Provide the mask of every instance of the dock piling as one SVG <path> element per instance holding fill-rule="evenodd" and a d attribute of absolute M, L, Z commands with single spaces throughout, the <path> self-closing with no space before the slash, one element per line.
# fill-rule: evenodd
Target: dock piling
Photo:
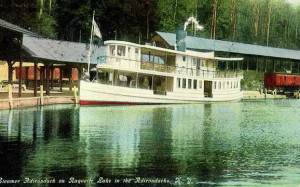
<path fill-rule="evenodd" d="M 78 90 L 76 86 L 74 86 L 73 90 L 74 90 L 75 104 L 79 103 L 78 102 L 78 98 L 77 93 Z"/>
<path fill-rule="evenodd" d="M 40 105 L 43 106 L 44 105 L 43 94 L 44 90 L 43 92 L 43 85 L 40 85 Z"/>
<path fill-rule="evenodd" d="M 12 89 L 12 85 L 10 84 L 8 84 L 8 88 L 9 100 L 9 108 L 12 109 L 13 107 L 13 102 Z"/>

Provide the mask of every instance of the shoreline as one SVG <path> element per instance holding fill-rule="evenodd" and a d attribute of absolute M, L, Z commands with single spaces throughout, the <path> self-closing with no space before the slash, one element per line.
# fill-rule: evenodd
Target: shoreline
<path fill-rule="evenodd" d="M 13 98 L 12 107 L 10 107 L 10 103 L 9 99 L 1 99 L 0 102 L 0 110 L 8 109 L 13 108 L 29 107 L 36 106 L 48 105 L 59 104 L 76 104 L 76 98 L 73 96 L 44 96 L 41 101 L 41 97 L 31 97 L 17 98 Z"/>
<path fill-rule="evenodd" d="M 258 91 L 243 91 L 243 96 L 242 100 L 250 100 L 267 99 L 285 99 L 287 98 L 286 95 L 281 95 L 271 94 L 267 94 L 261 93 Z"/>
<path fill-rule="evenodd" d="M 61 104 L 74 104 L 78 103 L 79 97 L 80 96 L 74 97 L 76 96 L 43 96 L 43 98 L 39 97 L 29 97 L 17 98 L 13 98 L 12 107 L 12 108 L 29 107 L 46 105 Z M 265 94 L 261 93 L 258 91 L 243 91 L 244 95 L 241 101 L 246 100 L 254 100 L 275 99 L 285 99 L 288 98 L 284 95 L 279 95 Z M 9 99 L 0 99 L 0 110 L 9 109 L 11 108 Z"/>

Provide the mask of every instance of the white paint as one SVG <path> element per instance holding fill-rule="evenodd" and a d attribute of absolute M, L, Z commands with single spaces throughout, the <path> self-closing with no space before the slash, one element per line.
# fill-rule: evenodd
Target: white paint
<path fill-rule="evenodd" d="M 214 98 L 208 98 L 203 95 L 198 93 L 178 92 L 168 92 L 167 95 L 157 95 L 153 94 L 153 90 L 148 90 L 144 89 L 134 88 L 121 87 L 96 83 L 81 81 L 80 84 L 81 88 L 80 89 L 80 100 L 85 101 L 91 101 L 114 102 L 123 102 L 142 103 L 167 104 L 192 103 L 207 102 L 211 102 L 232 101 L 239 100 L 243 97 L 243 93 L 238 89 L 225 92 L 224 93 L 220 92 L 215 92 Z"/>
<path fill-rule="evenodd" d="M 216 66 L 217 60 L 225 60 L 234 61 L 243 60 L 240 58 L 227 58 L 215 57 L 213 52 L 206 53 L 193 51 L 180 52 L 178 51 L 152 46 L 135 44 L 121 41 L 106 41 L 105 44 L 109 46 L 105 62 L 97 65 L 97 69 L 110 70 L 117 70 L 120 72 L 129 72 L 133 74 L 146 74 L 150 76 L 154 76 L 166 77 L 171 82 L 165 87 L 157 86 L 156 90 L 167 89 L 166 95 L 161 95 L 155 94 L 153 90 L 139 88 L 130 84 L 130 87 L 125 87 L 81 81 L 80 86 L 80 100 L 84 101 L 117 102 L 146 103 L 168 104 L 175 103 L 187 103 L 210 102 L 240 100 L 243 94 L 240 88 L 240 81 L 243 77 L 242 74 L 232 73 L 226 73 L 226 78 L 216 72 Z M 176 66 L 169 66 L 157 64 L 149 67 L 146 61 L 143 66 L 142 70 L 141 51 L 150 51 L 152 55 L 162 55 L 167 54 L 175 57 L 175 62 Z M 205 81 L 212 81 L 212 97 L 205 97 L 204 90 Z M 178 77 L 182 83 L 179 88 L 177 83 Z M 114 51 L 110 51 L 110 46 L 114 46 Z M 194 82 L 197 82 L 198 85 L 194 87 Z M 137 80 L 137 77 L 133 77 L 133 81 Z M 121 52 L 115 51 L 122 48 Z M 170 67 L 173 69 L 165 70 Z M 185 81 L 185 87 L 182 86 Z"/>

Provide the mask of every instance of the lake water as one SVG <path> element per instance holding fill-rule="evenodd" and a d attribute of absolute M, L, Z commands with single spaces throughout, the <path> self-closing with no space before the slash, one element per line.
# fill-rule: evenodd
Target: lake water
<path fill-rule="evenodd" d="M 123 183 L 150 183 L 157 186 L 164 184 L 173 185 L 189 185 L 196 186 L 208 184 L 222 185 L 273 186 L 271 185 L 299 186 L 300 182 L 300 100 L 262 100 L 260 101 L 245 101 L 241 102 L 183 105 L 131 106 L 82 107 L 72 105 L 61 105 L 45 106 L 41 108 L 29 108 L 0 111 L 0 183 L 14 182 L 19 183 L 87 183 L 92 185 L 98 182 L 108 184 Z"/>

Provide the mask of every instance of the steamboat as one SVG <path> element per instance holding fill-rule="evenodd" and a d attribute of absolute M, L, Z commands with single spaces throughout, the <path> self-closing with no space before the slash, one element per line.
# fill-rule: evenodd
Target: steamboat
<path fill-rule="evenodd" d="M 203 52 L 188 50 L 186 48 L 185 40 L 187 33 L 183 30 L 177 31 L 176 40 L 177 46 L 173 49 L 169 49 L 155 46 L 155 43 L 142 45 L 123 41 L 108 41 L 104 42 L 105 48 L 105 55 L 97 57 L 97 63 L 95 77 L 91 81 L 81 80 L 80 85 L 80 105 L 110 105 L 119 104 L 131 105 L 154 104 L 168 104 L 187 103 L 210 102 L 219 102 L 240 100 L 243 95 L 240 82 L 243 77 L 242 71 L 236 71 L 220 70 L 217 63 L 224 62 L 240 62 L 243 58 L 230 58 L 216 57 L 213 52 Z"/>

